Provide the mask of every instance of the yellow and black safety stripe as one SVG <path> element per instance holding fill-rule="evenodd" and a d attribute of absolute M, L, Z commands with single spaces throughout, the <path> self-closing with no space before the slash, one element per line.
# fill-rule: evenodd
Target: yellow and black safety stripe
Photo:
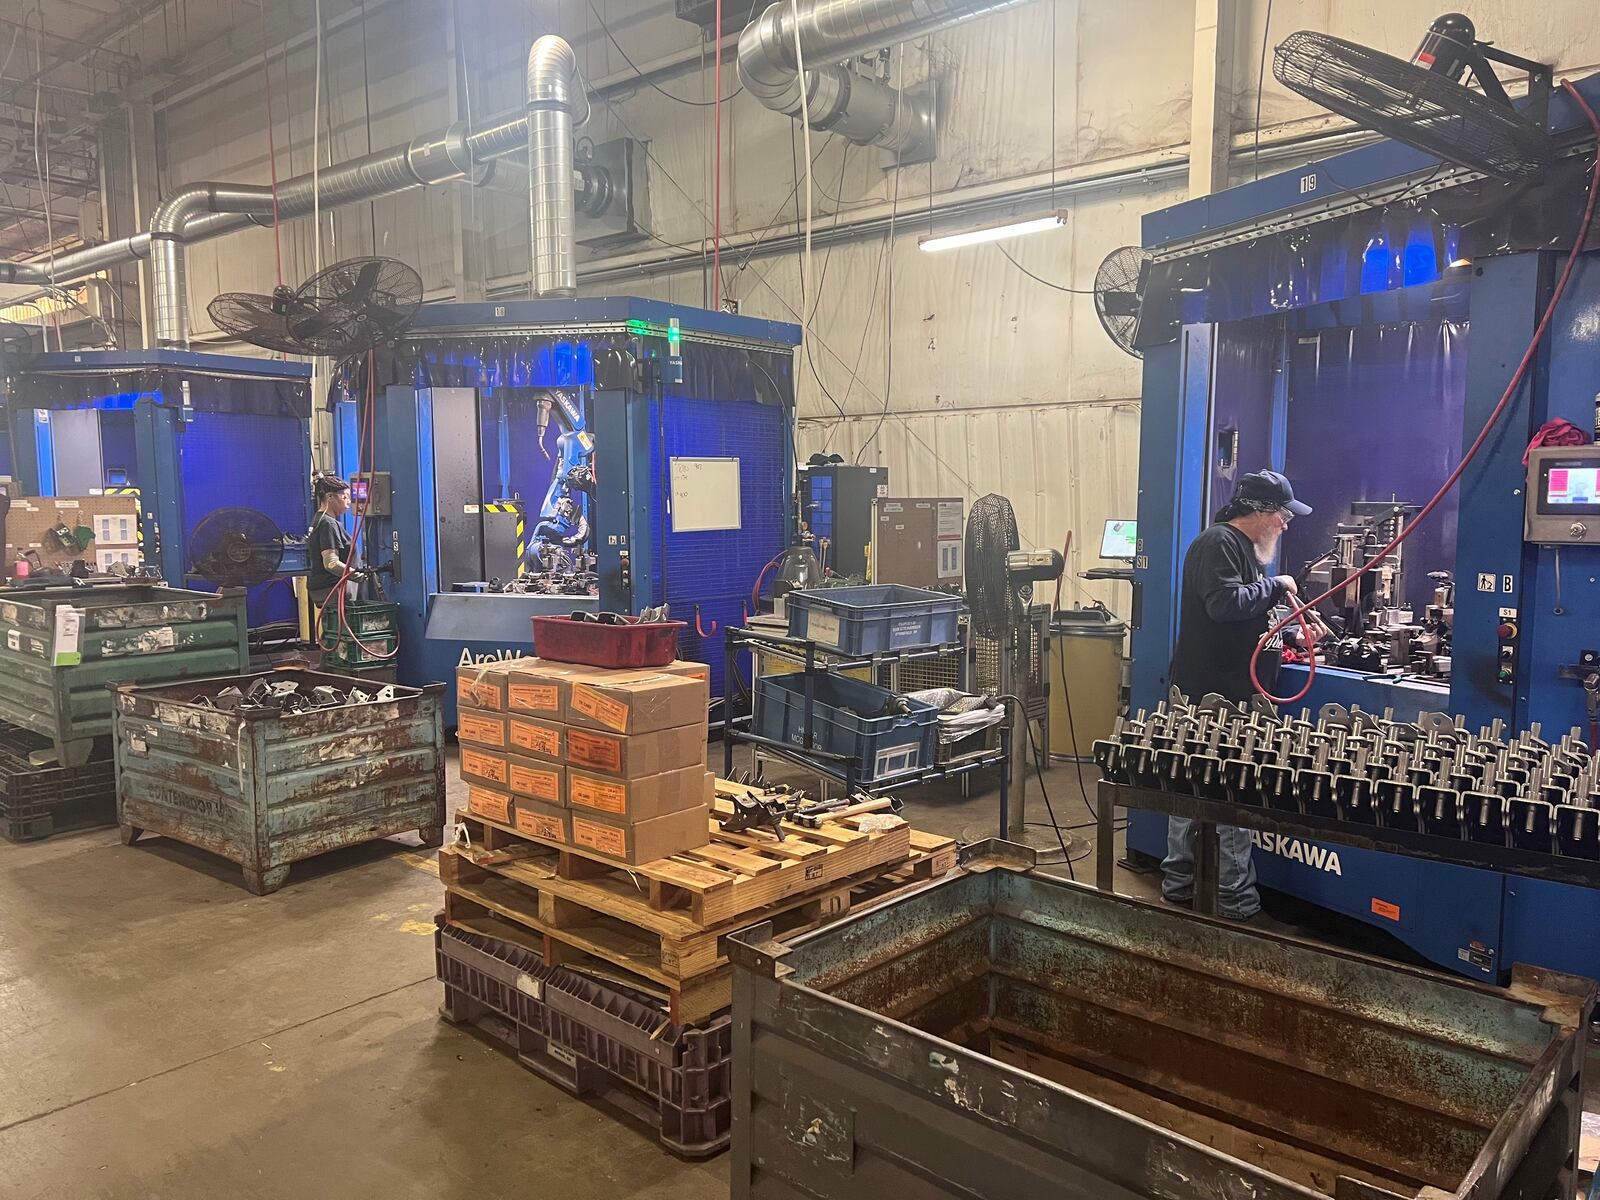
<path fill-rule="evenodd" d="M 142 560 L 145 537 L 142 519 L 142 506 L 138 501 L 141 491 L 139 487 L 133 486 L 108 486 L 101 489 L 103 496 L 133 496 L 136 500 L 135 522 L 136 538 Z"/>
<path fill-rule="evenodd" d="M 521 502 L 498 502 L 483 504 L 484 513 L 515 513 L 517 517 L 515 530 L 516 540 L 515 554 L 518 562 L 518 577 L 527 575 L 526 550 L 526 532 L 524 507 Z"/>

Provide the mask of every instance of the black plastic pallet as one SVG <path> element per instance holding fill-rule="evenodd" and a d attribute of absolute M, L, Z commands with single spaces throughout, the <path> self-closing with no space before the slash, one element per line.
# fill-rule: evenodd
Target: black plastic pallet
<path fill-rule="evenodd" d="M 731 1129 L 731 1020 L 724 1015 L 702 1026 L 673 1026 L 656 1008 L 566 969 L 546 965 L 538 953 L 513 943 L 446 924 L 440 913 L 436 935 L 436 973 L 445 986 L 441 1014 L 452 1023 L 470 1025 L 503 1043 L 524 1066 L 578 1096 L 596 1095 L 655 1128 L 662 1145 L 680 1158 L 704 1160 L 728 1148 Z"/>
<path fill-rule="evenodd" d="M 27 757 L 33 751 L 51 748 L 52 742 L 26 731 L 0 722 L 0 837 L 13 842 L 35 841 L 69 830 L 116 824 L 116 790 L 114 762 L 107 756 L 78 767 L 34 766 Z"/>

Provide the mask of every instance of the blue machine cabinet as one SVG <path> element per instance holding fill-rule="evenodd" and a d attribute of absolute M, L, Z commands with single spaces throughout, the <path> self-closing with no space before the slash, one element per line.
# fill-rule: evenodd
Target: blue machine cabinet
<path fill-rule="evenodd" d="M 243 507 L 261 510 L 285 533 L 302 538 L 309 525 L 311 370 L 308 363 L 164 350 L 63 352 L 35 356 L 10 382 L 6 411 L 16 476 L 27 495 L 83 494 L 91 488 L 129 491 L 139 496 L 145 557 L 173 586 L 186 586 L 192 572 L 188 546 L 196 525 L 218 507 Z M 268 583 L 251 590 L 250 624 L 293 619 L 295 607 L 291 590 Z M 304 567 L 286 559 L 284 570 Z"/>
<path fill-rule="evenodd" d="M 359 379 L 335 404 L 340 474 L 373 469 L 392 474 L 393 515 L 369 517 L 368 560 L 397 562 L 392 594 L 400 606 L 399 678 L 412 685 L 449 678 L 459 664 L 532 651 L 532 617 L 584 609 L 635 613 L 661 603 L 687 623 L 681 653 L 709 665 L 713 697 L 722 695 L 722 629 L 742 622 L 748 595 L 761 568 L 791 542 L 793 526 L 794 432 L 793 350 L 801 338 L 798 326 L 627 297 L 424 306 L 379 385 L 371 458 L 359 450 L 365 418 Z M 527 571 L 527 553 L 570 454 L 592 454 L 593 492 L 577 498 L 591 529 L 599 595 L 487 593 L 457 587 Z M 673 516 L 674 460 L 730 460 L 737 464 L 738 496 L 716 528 L 681 528 Z M 510 555 L 504 550 L 510 521 L 520 531 Z"/>
<path fill-rule="evenodd" d="M 1502 225 L 1487 235 L 1454 225 L 1451 189 L 1477 182 L 1408 147 L 1386 141 L 1145 216 L 1144 244 L 1158 259 L 1151 287 L 1172 339 L 1153 334 L 1144 358 L 1137 576 L 1144 588 L 1143 625 L 1133 634 L 1134 707 L 1151 707 L 1166 693 L 1183 551 L 1230 494 L 1235 473 L 1269 467 L 1316 479 L 1319 461 L 1334 465 L 1320 485 L 1346 501 L 1396 498 L 1395 476 L 1414 479 L 1420 503 L 1469 445 L 1505 389 L 1549 298 L 1576 219 L 1530 246 Z M 1541 423 L 1558 416 L 1592 429 L 1600 380 L 1600 251 L 1583 255 L 1533 368 L 1425 543 L 1441 561 L 1416 562 L 1416 575 L 1436 566 L 1456 573 L 1453 656 L 1449 684 L 1319 668 L 1306 707 L 1334 701 L 1407 717 L 1425 709 L 1460 713 L 1472 727 L 1500 718 L 1516 729 L 1538 722 L 1557 733 L 1587 725 L 1582 688 L 1559 673 L 1585 649 L 1600 649 L 1600 549 L 1524 544 L 1524 450 Z M 1255 856 L 1262 883 L 1384 929 L 1439 966 L 1481 979 L 1502 980 L 1514 961 L 1600 976 L 1600 891 L 1358 850 L 1259 838 Z M 1269 427 L 1254 460 L 1220 467 L 1217 438 L 1245 395 L 1261 398 L 1242 424 Z M 1127 836 L 1131 850 L 1159 858 L 1165 851 L 1165 818 L 1133 812 Z M 1580 154 L 1587 125 L 1566 96 L 1556 93 L 1550 124 Z M 1500 681 L 1504 610 L 1515 611 L 1520 627 L 1511 682 Z M 1429 356 L 1433 375 L 1400 383 L 1392 372 Z M 1300 570 L 1308 543 L 1286 541 L 1283 569 Z M 1350 374 L 1343 390 L 1323 388 L 1329 357 Z M 1304 668 L 1286 668 L 1277 691 L 1292 694 L 1304 681 Z M 1600 76 L 1578 85 L 1590 103 L 1600 104 Z M 1558 554 L 1562 586 L 1558 614 L 1555 595 Z M 1581 186 L 1561 195 L 1580 207 Z"/>

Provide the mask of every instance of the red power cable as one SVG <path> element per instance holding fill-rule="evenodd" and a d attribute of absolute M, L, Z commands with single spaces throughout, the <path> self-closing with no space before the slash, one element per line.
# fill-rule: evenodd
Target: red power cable
<path fill-rule="evenodd" d="M 713 311 L 719 311 L 721 298 L 720 255 L 721 177 L 722 153 L 722 114 L 723 102 L 721 82 L 722 70 L 723 1 L 716 0 L 713 45 L 715 57 L 714 74 L 714 86 L 715 104 L 714 108 L 713 255 Z"/>
<path fill-rule="evenodd" d="M 1417 529 L 1459 481 L 1467 466 L 1472 462 L 1518 390 L 1547 331 L 1588 238 L 1600 192 L 1600 118 L 1573 85 L 1564 79 L 1560 86 L 1571 97 L 1591 125 L 1596 137 L 1596 155 L 1583 216 L 1573 245 L 1549 301 L 1527 347 L 1506 388 L 1475 439 L 1455 469 L 1409 525 L 1362 568 L 1333 588 L 1309 601 L 1304 602 L 1262 634 L 1248 664 L 1254 690 L 1274 704 L 1296 704 L 1308 694 L 1315 680 L 1316 662 L 1305 612 L 1348 587 L 1350 583 L 1376 568 Z M 1305 685 L 1291 697 L 1274 696 L 1261 682 L 1258 673 L 1259 658 L 1268 641 L 1289 624 L 1298 620 L 1306 639 L 1308 675 Z"/>

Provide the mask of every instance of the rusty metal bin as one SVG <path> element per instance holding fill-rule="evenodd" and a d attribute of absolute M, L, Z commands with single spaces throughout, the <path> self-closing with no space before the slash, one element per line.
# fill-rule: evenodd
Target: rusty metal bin
<path fill-rule="evenodd" d="M 931 884 L 899 901 L 783 945 L 762 925 L 728 939 L 735 967 L 732 1198 L 1057 1197 L 1273 1200 L 1574 1196 L 1585 1034 L 1595 999 L 1593 982 L 1519 966 L 1507 991 L 1288 939 L 1025 873 L 993 869 Z"/>
<path fill-rule="evenodd" d="M 441 709 L 442 684 L 396 688 L 394 699 L 340 705 L 291 714 L 251 705 L 228 711 L 195 702 L 233 684 L 245 691 L 256 679 L 295 680 L 306 690 L 326 684 L 344 691 L 372 686 L 364 680 L 307 671 L 282 671 L 149 686 L 122 685 L 115 689 L 115 748 L 118 818 L 124 844 L 132 844 L 143 833 L 161 834 L 210 851 L 242 865 L 246 886 L 260 896 L 284 884 L 292 863 L 340 847 L 417 829 L 425 845 L 440 846 L 445 818 L 444 742 Z"/>
<path fill-rule="evenodd" d="M 0 589 L 0 719 L 50 739 L 63 766 L 86 764 L 97 738 L 112 734 L 110 683 L 138 683 L 227 674 L 247 669 L 249 657 L 245 593 L 241 590 L 212 594 L 148 583 L 74 588 Z M 76 614 L 77 633 L 68 631 L 62 618 Z"/>

